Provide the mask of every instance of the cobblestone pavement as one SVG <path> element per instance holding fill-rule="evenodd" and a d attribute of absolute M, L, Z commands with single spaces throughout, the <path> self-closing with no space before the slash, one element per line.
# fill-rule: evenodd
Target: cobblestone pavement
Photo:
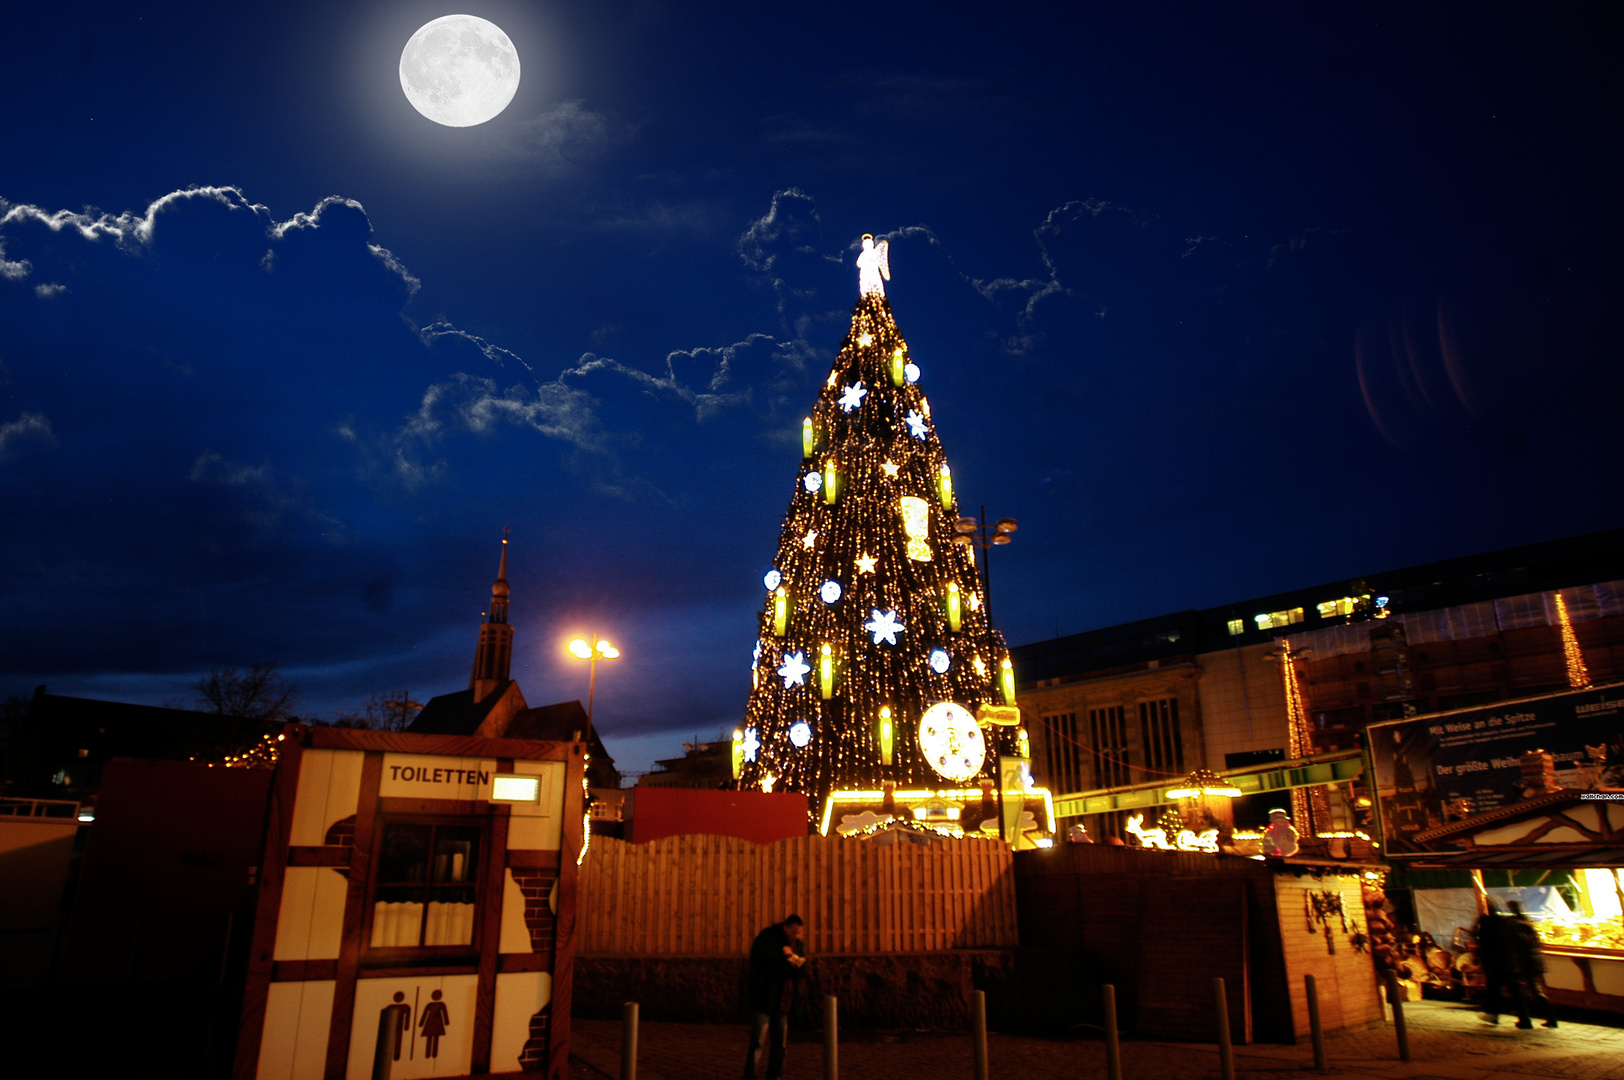
<path fill-rule="evenodd" d="M 1447 1003 L 1422 1002 L 1405 1005 L 1413 1060 L 1400 1063 L 1392 1023 L 1327 1036 L 1329 1075 L 1355 1080 L 1539 1080 L 1624 1080 L 1624 1026 L 1564 1021 L 1559 1029 L 1517 1030 L 1508 1016 L 1496 1027 L 1485 1025 L 1469 1007 Z M 968 1035 L 915 1032 L 854 1032 L 841 1038 L 838 1069 L 843 1080 L 946 1080 L 973 1077 L 972 1042 Z M 637 1080 L 729 1080 L 741 1076 L 748 1031 L 745 1025 L 698 1025 L 646 1022 L 641 1025 Z M 993 1033 L 988 1036 L 990 1076 L 1033 1080 L 1105 1077 L 1104 1043 L 1047 1039 Z M 1123 1041 L 1121 1049 L 1124 1080 L 1206 1080 L 1220 1076 L 1216 1045 Z M 618 1080 L 620 1025 L 617 1021 L 572 1020 L 571 1080 Z M 1313 1072 L 1311 1050 L 1303 1046 L 1255 1045 L 1235 1047 L 1235 1064 L 1238 1077 L 1276 1077 Z M 817 1033 L 791 1033 L 784 1080 L 822 1080 L 822 1047 Z"/>

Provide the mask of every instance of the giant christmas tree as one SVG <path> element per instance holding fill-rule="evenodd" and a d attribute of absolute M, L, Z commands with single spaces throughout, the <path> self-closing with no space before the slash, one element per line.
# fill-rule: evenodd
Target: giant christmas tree
<path fill-rule="evenodd" d="M 860 291 L 851 326 L 803 429 L 801 462 L 766 591 L 745 719 L 735 737 L 735 764 L 741 786 L 807 793 L 818 815 L 831 791 L 862 789 L 977 788 L 994 781 L 998 756 L 1017 753 L 1013 684 L 1007 649 L 990 623 L 971 548 L 953 543 L 958 512 L 951 474 L 916 367 L 879 283 L 885 249 L 865 239 Z"/>

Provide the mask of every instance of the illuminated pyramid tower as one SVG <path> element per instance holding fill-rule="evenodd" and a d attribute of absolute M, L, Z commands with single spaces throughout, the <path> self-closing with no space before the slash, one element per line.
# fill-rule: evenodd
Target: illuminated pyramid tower
<path fill-rule="evenodd" d="M 912 807 L 895 805 L 898 790 L 918 801 L 925 789 L 959 789 L 958 807 L 937 806 L 942 816 L 973 830 L 989 808 L 999 755 L 1015 756 L 1023 747 L 1007 649 L 990 621 L 970 548 L 953 543 L 958 512 L 948 465 L 919 376 L 875 273 L 866 270 L 851 327 L 803 430 L 801 461 L 766 591 L 745 719 L 734 737 L 735 770 L 740 786 L 807 793 L 827 832 L 830 792 L 880 792 L 879 798 L 846 798 L 847 808 L 874 802 L 872 819 L 886 811 L 911 820 Z M 885 250 L 865 237 L 865 258 L 883 260 Z"/>

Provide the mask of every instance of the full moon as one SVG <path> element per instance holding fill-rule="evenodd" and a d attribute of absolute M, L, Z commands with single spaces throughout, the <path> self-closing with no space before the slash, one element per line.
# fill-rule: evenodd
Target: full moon
<path fill-rule="evenodd" d="M 403 93 L 416 110 L 429 119 L 444 126 L 463 127 L 481 124 L 500 114 L 513 99 L 520 80 L 520 62 L 512 42 L 500 28 L 488 21 L 471 15 L 455 14 L 432 20 L 413 34 L 402 51 L 399 72 Z"/>

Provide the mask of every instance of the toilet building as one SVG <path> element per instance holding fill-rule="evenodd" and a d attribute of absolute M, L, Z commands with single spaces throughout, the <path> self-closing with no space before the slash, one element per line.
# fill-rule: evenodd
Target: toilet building
<path fill-rule="evenodd" d="M 382 1040 L 393 1078 L 566 1073 L 577 865 L 584 838 L 583 743 L 292 726 L 286 731 L 271 788 L 235 1070 L 237 1080 L 367 1080 Z"/>

